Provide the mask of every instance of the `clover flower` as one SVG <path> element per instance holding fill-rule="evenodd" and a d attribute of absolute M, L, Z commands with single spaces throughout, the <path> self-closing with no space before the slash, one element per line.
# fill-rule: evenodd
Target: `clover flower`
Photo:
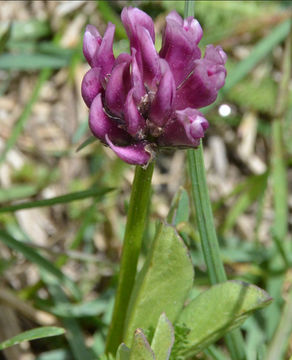
<path fill-rule="evenodd" d="M 82 96 L 89 109 L 89 125 L 94 136 L 110 147 L 121 159 L 130 164 L 147 165 L 159 148 L 167 147 L 184 148 L 194 148 L 198 146 L 209 123 L 198 109 L 206 106 L 215 101 L 219 89 L 224 85 L 226 74 L 225 66 L 226 55 L 220 46 L 207 45 L 203 59 L 198 45 L 203 34 L 200 24 L 192 17 L 183 20 L 177 12 L 173 11 L 166 17 L 166 24 L 163 34 L 161 51 L 156 53 L 154 25 L 150 16 L 137 8 L 123 8 L 121 18 L 129 38 L 131 54 L 121 53 L 116 59 L 113 54 L 114 25 L 109 22 L 103 38 L 94 26 L 88 25 L 85 31 L 83 47 L 84 55 L 91 67 L 84 77 L 82 84 Z"/>

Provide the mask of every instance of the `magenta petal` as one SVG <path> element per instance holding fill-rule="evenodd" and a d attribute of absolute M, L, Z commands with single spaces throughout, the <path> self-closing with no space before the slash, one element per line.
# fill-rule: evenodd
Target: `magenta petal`
<path fill-rule="evenodd" d="M 159 81 L 161 75 L 160 68 L 159 57 L 157 53 L 153 42 L 149 33 L 147 29 L 137 26 L 137 36 L 139 43 L 139 49 L 137 52 L 137 58 L 141 58 L 142 62 L 144 82 L 151 88 L 155 87 L 157 81 Z M 139 60 L 138 63 L 139 65 Z"/>
<path fill-rule="evenodd" d="M 147 144 L 141 142 L 127 146 L 123 147 L 114 145 L 109 138 L 109 136 L 106 136 L 106 139 L 107 143 L 110 147 L 116 154 L 119 157 L 124 161 L 130 164 L 137 165 L 146 165 L 149 161 L 151 157 L 150 153 L 145 150 L 145 147 Z"/>
<path fill-rule="evenodd" d="M 195 61 L 195 67 L 192 73 L 182 85 L 177 89 L 175 105 L 176 109 L 180 110 L 187 107 L 200 108 L 208 105 L 215 101 L 219 90 L 224 84 L 226 75 L 226 71 L 224 65 L 214 63 L 206 58 Z"/>
<path fill-rule="evenodd" d="M 113 53 L 113 44 L 115 29 L 115 25 L 111 24 L 113 23 L 108 23 L 108 25 L 101 43 L 97 53 L 92 62 L 94 67 L 100 67 L 101 69 L 101 76 L 103 79 L 106 75 L 110 74 L 114 64 L 115 60 Z"/>
<path fill-rule="evenodd" d="M 85 31 L 83 42 L 83 52 L 85 57 L 90 65 L 93 66 L 93 60 L 99 48 L 102 41 L 102 38 L 99 33 L 97 29 L 92 25 L 87 25 Z"/>
<path fill-rule="evenodd" d="M 121 14 L 121 18 L 127 33 L 130 40 L 130 46 L 137 48 L 137 27 L 140 26 L 146 29 L 149 33 L 154 44 L 155 40 L 155 36 L 153 20 L 149 15 L 137 8 L 127 7 L 129 8 L 124 8 Z"/>
<path fill-rule="evenodd" d="M 107 106 L 112 113 L 118 116 L 120 116 L 122 113 L 127 94 L 130 89 L 131 84 L 130 83 L 130 71 L 129 73 L 130 66 L 130 62 L 118 62 L 116 66 L 114 67 L 106 87 L 105 96 L 105 101 Z"/>
<path fill-rule="evenodd" d="M 90 108 L 89 115 L 89 126 L 93 134 L 99 139 L 104 142 L 106 142 L 105 136 L 108 134 L 113 141 L 120 143 L 126 143 L 130 138 L 128 134 L 123 130 L 118 127 L 116 123 L 112 119 L 108 117 L 104 111 L 102 103 L 101 94 L 98 94 L 93 101 Z"/>
<path fill-rule="evenodd" d="M 185 31 L 186 36 L 188 37 L 189 41 L 194 42 L 197 46 L 200 41 L 203 35 L 203 31 L 198 21 L 191 16 L 186 19 L 184 19 L 183 23 L 183 27 Z"/>
<path fill-rule="evenodd" d="M 171 71 L 166 61 L 161 59 L 162 70 L 163 74 L 161 80 L 159 84 L 158 89 L 151 106 L 150 112 L 149 119 L 158 126 L 161 127 L 166 123 L 170 116 L 172 112 L 173 108 L 173 104 L 175 97 L 176 88 L 174 79 Z"/>
<path fill-rule="evenodd" d="M 204 59 L 212 61 L 214 64 L 223 65 L 225 64 L 227 60 L 227 56 L 226 54 L 220 46 L 213 47 L 215 46 L 211 45 L 207 45 L 206 48 Z"/>
<path fill-rule="evenodd" d="M 130 63 L 132 60 L 132 56 L 127 53 L 121 53 L 115 60 L 114 66 L 115 66 L 122 63 Z"/>
<path fill-rule="evenodd" d="M 188 108 L 181 111 L 176 111 L 176 117 L 170 120 L 165 127 L 163 133 L 158 140 L 161 146 L 171 146 L 192 147 L 196 147 L 200 144 L 200 140 L 204 135 L 205 130 L 209 127 L 207 120 L 204 117 L 202 113 L 195 109 Z"/>
<path fill-rule="evenodd" d="M 134 89 L 132 89 L 128 94 L 125 104 L 124 110 L 124 114 L 126 125 L 127 130 L 129 134 L 138 139 L 142 137 L 143 135 L 143 130 L 145 129 L 146 123 L 144 119 L 141 114 L 140 114 L 134 101 L 133 96 Z"/>
<path fill-rule="evenodd" d="M 167 61 L 173 73 L 176 85 L 179 86 L 186 77 L 193 69 L 195 60 L 201 58 L 201 52 L 197 45 L 199 39 L 201 38 L 202 30 L 197 20 L 188 18 L 185 22 L 176 20 L 176 16 L 180 18 L 178 14 L 174 17 L 174 12 L 172 17 L 167 16 L 167 21 L 162 40 L 162 46 L 159 55 Z"/>
<path fill-rule="evenodd" d="M 85 75 L 82 81 L 81 90 L 82 96 L 87 106 L 90 107 L 91 103 L 98 93 L 102 90 L 102 86 L 100 82 L 100 68 L 91 68 Z"/>
<path fill-rule="evenodd" d="M 134 90 L 133 96 L 137 104 L 139 103 L 141 99 L 145 94 L 146 93 L 144 84 L 141 72 L 138 65 L 136 55 L 137 51 L 133 48 L 131 49 L 132 55 L 132 64 L 131 79 L 132 87 Z"/>
<path fill-rule="evenodd" d="M 166 21 L 171 20 L 172 20 L 178 23 L 178 25 L 184 26 L 183 25 L 184 21 L 180 15 L 174 10 L 172 11 L 167 15 L 166 20 Z"/>

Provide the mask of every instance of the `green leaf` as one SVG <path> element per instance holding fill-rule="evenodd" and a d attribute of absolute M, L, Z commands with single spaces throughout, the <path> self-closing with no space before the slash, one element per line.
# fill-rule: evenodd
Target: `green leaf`
<path fill-rule="evenodd" d="M 193 267 L 187 249 L 182 241 L 177 234 L 173 227 L 161 224 L 159 228 L 143 267 L 136 280 L 130 301 L 126 318 L 124 339 L 126 344 L 131 344 L 132 336 L 133 332 L 139 327 L 144 329 L 155 328 L 161 313 L 165 312 L 170 321 L 174 321 L 180 312 L 186 297 L 192 285 L 194 274 Z"/>
<path fill-rule="evenodd" d="M 171 323 L 166 316 L 164 312 L 160 317 L 157 325 L 151 345 L 155 355 L 155 360 L 169 360 L 171 350 L 174 343 L 174 331 L 173 327 Z"/>
<path fill-rule="evenodd" d="M 270 296 L 263 290 L 253 285 L 238 281 L 227 281 L 227 282 L 215 285 L 208 290 L 204 292 L 197 297 L 186 306 L 179 317 L 178 322 L 183 324 L 190 329 L 187 339 L 189 343 L 189 347 L 186 351 L 187 356 L 194 355 L 205 348 L 210 344 L 220 338 L 227 332 L 241 325 L 248 316 L 253 312 L 268 305 L 272 300 Z"/>
<path fill-rule="evenodd" d="M 60 335 L 65 333 L 65 331 L 63 328 L 55 327 L 41 327 L 35 329 L 29 330 L 19 334 L 1 343 L 0 344 L 0 350 L 6 349 L 7 348 L 25 341 L 29 341 L 37 339 L 55 336 Z"/>
<path fill-rule="evenodd" d="M 25 209 L 43 207 L 55 205 L 84 199 L 90 197 L 101 197 L 108 192 L 113 190 L 109 188 L 99 189 L 101 188 L 93 188 L 87 190 L 75 192 L 60 196 L 47 199 L 21 203 L 16 205 L 9 206 L 0 208 L 0 213 L 9 212 Z"/>
<path fill-rule="evenodd" d="M 123 342 L 119 347 L 117 351 L 116 358 L 116 360 L 129 360 L 130 358 L 130 350 Z"/>
<path fill-rule="evenodd" d="M 133 340 L 133 344 L 131 350 L 129 358 L 129 360 L 155 360 L 155 357 L 153 352 L 146 338 L 141 329 L 137 329 L 134 334 Z"/>
<path fill-rule="evenodd" d="M 187 347 L 188 343 L 186 339 L 187 339 L 187 334 L 189 333 L 190 329 L 189 329 L 183 324 L 174 323 L 174 337 L 175 339 L 171 352 L 170 360 L 185 360 L 184 356 L 182 355 Z"/>

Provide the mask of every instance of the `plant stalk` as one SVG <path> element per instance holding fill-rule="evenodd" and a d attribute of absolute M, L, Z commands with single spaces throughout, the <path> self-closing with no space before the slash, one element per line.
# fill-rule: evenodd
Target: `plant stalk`
<path fill-rule="evenodd" d="M 121 260 L 120 270 L 117 290 L 111 324 L 109 330 L 106 346 L 106 353 L 111 353 L 115 355 L 117 348 L 123 340 L 123 335 L 124 325 L 127 309 L 135 279 L 138 259 L 139 255 L 147 217 L 147 213 L 151 192 L 151 183 L 154 167 L 154 162 L 151 162 L 145 170 L 139 166 L 136 167 L 129 206 Z"/>

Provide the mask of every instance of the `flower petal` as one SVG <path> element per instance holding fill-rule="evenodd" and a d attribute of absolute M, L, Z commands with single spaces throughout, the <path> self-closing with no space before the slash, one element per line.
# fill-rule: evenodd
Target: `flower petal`
<path fill-rule="evenodd" d="M 206 49 L 205 58 L 195 61 L 194 70 L 181 86 L 177 89 L 175 107 L 179 110 L 189 107 L 196 108 L 200 108 L 208 105 L 215 101 L 219 90 L 225 84 L 226 70 L 224 66 L 226 59 L 226 55 L 221 47 L 217 46 L 215 49 L 213 45 L 209 45 Z"/>
<path fill-rule="evenodd" d="M 203 35 L 203 31 L 201 27 L 199 22 L 191 16 L 186 19 L 184 19 L 183 23 L 183 27 L 185 31 L 185 35 L 186 35 L 190 42 L 194 42 L 197 46 L 198 45 Z"/>
<path fill-rule="evenodd" d="M 100 82 L 100 68 L 91 68 L 85 75 L 82 81 L 81 90 L 82 96 L 87 106 L 90 107 L 91 103 L 98 93 L 102 90 L 102 86 Z"/>
<path fill-rule="evenodd" d="M 127 33 L 130 40 L 130 46 L 138 49 L 137 42 L 137 27 L 140 26 L 146 29 L 149 33 L 151 37 L 153 44 L 155 41 L 155 37 L 154 26 L 152 18 L 147 14 L 138 8 L 128 7 L 129 8 L 124 8 L 121 14 L 121 19 L 123 23 Z"/>
<path fill-rule="evenodd" d="M 178 12 L 174 10 L 172 11 L 167 15 L 166 20 L 166 21 L 171 20 L 172 20 L 178 23 L 178 25 L 184 26 L 183 25 L 184 21 L 181 16 L 177 13 Z"/>
<path fill-rule="evenodd" d="M 126 127 L 129 134 L 138 139 L 141 139 L 143 135 L 143 131 L 145 128 L 146 124 L 145 120 L 142 116 L 138 110 L 133 98 L 134 96 L 134 89 L 131 89 L 127 97 L 124 108 L 124 116 L 126 124 Z"/>
<path fill-rule="evenodd" d="M 194 60 L 201 58 L 201 52 L 197 45 L 202 36 L 202 30 L 198 21 L 191 17 L 183 21 L 181 17 L 174 11 L 167 16 L 166 21 L 166 26 L 163 34 L 162 45 L 159 55 L 167 61 L 173 73 L 177 87 L 193 69 Z"/>
<path fill-rule="evenodd" d="M 118 143 L 122 144 L 126 143 L 130 140 L 130 136 L 123 130 L 119 128 L 112 118 L 106 115 L 103 108 L 101 94 L 98 94 L 93 101 L 90 108 L 89 115 L 89 126 L 94 136 L 95 136 L 99 139 L 105 143 L 106 141 L 106 135 L 110 136 L 112 140 Z"/>
<path fill-rule="evenodd" d="M 118 116 L 121 116 L 126 98 L 131 86 L 130 81 L 130 61 L 121 62 L 117 61 L 117 65 L 115 65 L 113 69 L 110 77 L 106 87 L 105 96 L 105 101 L 108 108 L 112 113 Z"/>
<path fill-rule="evenodd" d="M 85 31 L 83 42 L 83 52 L 86 59 L 90 65 L 91 66 L 93 66 L 93 60 L 99 48 L 102 41 L 102 38 L 99 33 L 95 26 L 91 25 L 87 25 Z"/>
<path fill-rule="evenodd" d="M 137 52 L 135 48 L 131 48 L 132 58 L 132 62 L 131 81 L 132 87 L 134 90 L 133 96 L 137 104 L 139 103 L 141 99 L 146 93 L 142 75 L 137 62 L 136 54 Z"/>
<path fill-rule="evenodd" d="M 145 150 L 145 145 L 146 147 L 147 143 L 141 142 L 134 144 L 122 147 L 123 146 L 117 146 L 112 143 L 109 137 L 109 136 L 106 135 L 106 139 L 107 143 L 110 147 L 116 154 L 119 157 L 124 161 L 130 164 L 137 165 L 145 165 L 150 161 L 151 157 L 150 153 Z"/>
<path fill-rule="evenodd" d="M 101 76 L 103 79 L 106 75 L 110 74 L 114 64 L 115 60 L 113 53 L 113 44 L 115 29 L 115 25 L 109 22 L 103 38 L 99 48 L 97 52 L 92 61 L 92 66 L 101 68 Z"/>
<path fill-rule="evenodd" d="M 171 71 L 166 61 L 162 59 L 160 61 L 163 75 L 159 84 L 158 89 L 155 96 L 150 109 L 149 119 L 156 125 L 160 127 L 164 126 L 168 120 L 173 110 L 173 104 L 175 97 L 176 88 L 174 79 Z"/>
<path fill-rule="evenodd" d="M 132 60 L 132 56 L 127 53 L 121 53 L 116 59 L 114 65 L 115 66 L 122 63 L 130 63 Z"/>
<path fill-rule="evenodd" d="M 225 52 L 223 50 L 221 46 L 217 46 L 215 47 L 212 45 L 208 45 L 207 44 L 204 58 L 207 60 L 209 60 L 216 64 L 224 65 L 225 64 L 227 60 L 227 56 Z"/>
<path fill-rule="evenodd" d="M 205 130 L 207 129 L 209 125 L 207 121 L 204 117 L 202 113 L 195 109 L 188 108 L 181 111 L 176 111 L 176 117 L 170 120 L 167 124 L 164 129 L 164 133 L 158 138 L 159 145 L 164 146 L 194 147 L 199 146 L 200 140 L 204 135 Z"/>
<path fill-rule="evenodd" d="M 160 80 L 161 73 L 160 70 L 159 56 L 156 51 L 155 47 L 148 30 L 138 25 L 137 30 L 137 37 L 139 45 L 139 49 L 137 51 L 137 62 L 141 71 L 141 66 L 142 64 L 143 77 L 144 81 L 148 86 L 150 88 L 155 88 L 156 83 Z"/>

